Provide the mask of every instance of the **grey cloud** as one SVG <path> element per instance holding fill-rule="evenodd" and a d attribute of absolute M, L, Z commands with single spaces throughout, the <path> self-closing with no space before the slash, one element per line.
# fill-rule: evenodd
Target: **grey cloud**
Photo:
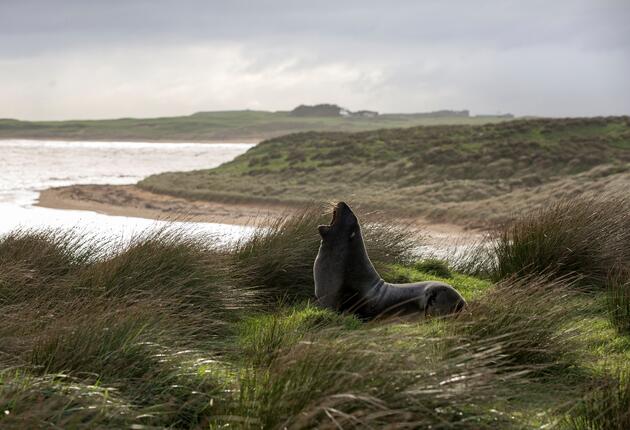
<path fill-rule="evenodd" d="M 104 103 L 96 97 L 81 104 L 64 103 L 62 98 L 73 99 L 70 82 L 81 92 L 90 85 L 88 74 L 80 68 L 100 66 L 100 86 L 135 87 L 134 97 L 146 98 L 146 110 L 125 113 L 138 115 L 187 113 L 154 108 L 155 92 L 169 94 L 159 102 L 180 109 L 240 108 L 253 100 L 264 108 L 287 108 L 304 94 L 304 98 L 339 94 L 342 100 L 318 100 L 384 110 L 409 111 L 445 108 L 511 111 L 518 114 L 582 115 L 630 112 L 630 63 L 630 4 L 626 0 L 494 1 L 384 1 L 364 0 L 337 1 L 151 0 L 114 0 L 110 1 L 70 0 L 1 0 L 0 5 L 0 64 L 10 65 L 0 72 L 0 96 L 17 95 L 22 84 L 30 98 L 40 90 L 41 100 L 59 102 L 44 110 L 60 116 L 90 116 L 90 110 L 103 115 Z M 211 58 L 201 65 L 194 54 L 174 58 L 175 53 L 196 47 L 206 51 L 231 49 L 238 54 L 219 74 L 234 73 L 235 90 L 219 90 L 212 77 L 194 73 L 186 85 L 197 85 L 209 94 L 196 103 L 174 99 L 183 86 L 176 76 L 187 68 L 171 70 L 173 61 L 190 61 L 190 67 L 207 67 L 210 73 Z M 15 106 L 24 106 L 12 115 L 6 106 L 0 112 L 0 116 L 28 115 L 28 107 L 39 100 L 17 100 Z M 133 63 L 138 51 L 155 54 L 151 65 Z M 326 70 L 329 75 L 319 85 L 313 70 Z M 40 79 L 35 75 L 39 67 L 54 76 Z M 240 81 L 248 83 L 248 95 L 239 94 Z M 262 87 L 274 74 L 278 75 L 273 88 Z M 252 83 L 261 78 L 260 88 Z M 42 84 L 55 81 L 57 86 Z M 97 110 L 89 106 L 100 104 Z"/>

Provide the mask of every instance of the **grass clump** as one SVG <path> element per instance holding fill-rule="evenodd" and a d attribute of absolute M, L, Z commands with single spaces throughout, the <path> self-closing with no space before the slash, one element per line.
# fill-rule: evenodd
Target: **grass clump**
<path fill-rule="evenodd" d="M 99 428 L 124 427 L 132 418 L 131 406 L 122 399 L 114 389 L 84 383 L 79 379 L 63 375 L 32 376 L 20 371 L 3 369 L 0 373 L 0 428 L 18 430 L 28 428 Z"/>
<path fill-rule="evenodd" d="M 568 430 L 622 430 L 630 428 L 630 375 L 627 370 L 620 372 L 614 377 L 601 378 L 597 385 L 593 386 L 585 397 L 563 422 L 561 428 Z"/>
<path fill-rule="evenodd" d="M 437 276 L 441 278 L 452 278 L 452 273 L 448 265 L 448 263 L 442 260 L 433 258 L 428 258 L 430 259 L 420 260 L 414 264 L 414 268 L 419 271 Z"/>
<path fill-rule="evenodd" d="M 402 354 L 394 346 L 400 339 L 400 335 L 380 336 L 375 340 L 369 331 L 360 330 L 342 336 L 328 332 L 282 350 L 266 368 L 241 374 L 241 392 L 232 414 L 252 426 L 262 428 L 381 428 L 392 425 L 401 428 L 481 429 L 507 425 L 506 419 L 490 412 L 491 399 L 501 391 L 496 374 L 487 364 L 493 352 L 480 350 L 473 354 L 452 351 L 449 358 L 427 364 L 427 356 L 434 356 L 435 349 L 430 340 L 421 341 L 414 349 Z M 504 383 L 515 375 L 505 375 Z"/>
<path fill-rule="evenodd" d="M 630 276 L 625 273 L 617 274 L 611 276 L 608 283 L 608 289 L 606 295 L 606 300 L 609 313 L 608 313 L 611 324 L 617 329 L 620 334 L 630 335 Z"/>
<path fill-rule="evenodd" d="M 48 279 L 60 277 L 66 274 L 74 268 L 82 265 L 94 256 L 94 249 L 85 246 L 89 239 L 82 238 L 77 232 L 56 230 L 44 231 L 34 231 L 16 230 L 2 237 L 0 241 L 0 265 L 6 267 L 17 265 L 27 268 Z"/>
<path fill-rule="evenodd" d="M 359 328 L 361 324 L 360 320 L 351 315 L 342 316 L 332 311 L 309 305 L 294 307 L 280 312 L 260 315 L 247 318 L 239 324 L 239 350 L 248 360 L 256 366 L 260 366 L 271 363 L 276 357 L 278 352 L 299 342 L 311 333 L 316 332 L 332 327 L 341 327 L 347 330 L 351 330 Z"/>
<path fill-rule="evenodd" d="M 529 213 L 508 226 L 500 233 L 493 246 L 492 253 L 496 256 L 492 274 L 495 280 L 508 278 L 512 276 L 545 275 L 560 277 L 573 275 L 579 279 L 579 285 L 592 289 L 602 289 L 606 284 L 610 271 L 616 267 L 628 267 L 630 263 L 630 204 L 626 199 L 611 197 L 606 199 L 584 199 L 566 200 L 553 203 L 542 209 Z"/>
<path fill-rule="evenodd" d="M 311 206 L 286 217 L 275 221 L 272 225 L 267 228 L 257 230 L 254 234 L 237 244 L 232 251 L 236 270 L 241 284 L 249 285 L 261 295 L 273 303 L 284 300 L 291 304 L 313 297 L 313 280 L 312 269 L 321 239 L 317 231 L 317 225 L 329 223 L 329 213 L 324 214 L 321 208 Z M 405 260 L 413 248 L 414 244 L 409 235 L 404 229 L 367 219 L 363 227 L 366 246 L 372 260 L 377 268 Z"/>
<path fill-rule="evenodd" d="M 575 348 L 575 341 L 579 332 L 565 325 L 580 307 L 570 292 L 570 285 L 563 281 L 529 277 L 504 281 L 474 300 L 469 301 L 468 305 L 451 327 L 454 332 L 473 342 L 495 340 L 501 351 L 497 365 L 524 366 L 537 371 L 545 371 L 556 368 L 565 368 L 573 362 L 572 352 Z"/>

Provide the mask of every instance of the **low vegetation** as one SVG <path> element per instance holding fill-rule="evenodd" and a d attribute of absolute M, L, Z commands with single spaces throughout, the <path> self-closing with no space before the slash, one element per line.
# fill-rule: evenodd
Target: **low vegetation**
<path fill-rule="evenodd" d="M 215 169 L 161 174 L 148 177 L 138 184 L 142 189 L 188 198 L 237 202 L 241 201 L 303 205 L 313 201 L 344 200 L 368 210 L 379 210 L 395 216 L 422 216 L 430 219 L 487 228 L 512 220 L 517 215 L 555 200 L 623 191 L 630 181 L 630 117 L 611 117 L 607 118 L 541 119 L 519 120 L 494 124 L 420 127 L 401 129 L 385 129 L 356 133 L 299 133 L 264 141 L 241 156 Z"/>
<path fill-rule="evenodd" d="M 229 111 L 199 112 L 189 116 L 154 118 L 126 118 L 106 120 L 30 121 L 22 121 L 11 119 L 0 119 L 0 139 L 33 139 L 82 140 L 196 142 L 260 140 L 297 132 L 312 131 L 343 131 L 352 132 L 385 128 L 443 124 L 481 124 L 504 121 L 510 118 L 503 116 L 493 116 L 473 117 L 456 112 L 445 111 L 422 114 L 384 114 L 376 116 L 358 114 L 350 116 L 340 116 L 336 110 L 334 115 L 317 110 L 310 115 L 295 115 L 294 112 L 284 111 L 273 112 L 265 111 L 242 110 Z"/>
<path fill-rule="evenodd" d="M 627 296 L 616 294 L 628 285 L 621 269 L 606 279 L 600 278 L 599 266 L 614 257 L 596 241 L 585 243 L 579 252 L 590 256 L 582 273 L 571 265 L 560 271 L 548 271 L 548 264 L 530 265 L 539 258 L 556 268 L 569 254 L 552 250 L 537 227 L 560 228 L 565 224 L 550 223 L 547 212 L 533 212 L 499 234 L 495 241 L 516 230 L 534 243 L 513 252 L 498 252 L 500 247 L 485 247 L 487 263 L 481 277 L 463 273 L 457 264 L 415 255 L 417 243 L 407 234 L 376 219 L 363 223 L 368 250 L 387 280 L 407 282 L 428 279 L 442 279 L 459 289 L 469 304 L 461 314 L 447 318 L 409 318 L 366 322 L 317 307 L 312 301 L 311 264 L 319 246 L 316 227 L 326 211 L 313 207 L 227 247 L 210 238 L 167 229 L 138 236 L 126 245 L 104 243 L 70 231 L 16 231 L 0 238 L 0 428 L 384 428 L 488 429 L 505 428 L 617 429 L 628 428 L 630 339 L 627 335 Z M 603 202 L 585 200 L 573 205 L 598 211 L 597 225 L 613 225 L 629 214 L 619 215 Z M 582 242 L 589 228 L 581 227 L 558 234 L 557 246 Z M 584 279 L 596 279 L 593 288 L 584 288 Z"/>

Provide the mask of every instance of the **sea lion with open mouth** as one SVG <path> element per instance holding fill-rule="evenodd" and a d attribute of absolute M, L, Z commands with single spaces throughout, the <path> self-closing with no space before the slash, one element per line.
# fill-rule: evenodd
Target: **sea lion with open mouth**
<path fill-rule="evenodd" d="M 372 318 L 383 315 L 394 314 L 405 314 L 421 312 L 427 315 L 444 315 L 460 311 L 467 304 L 462 296 L 450 285 L 440 282 L 432 281 L 404 284 L 393 284 L 385 282 L 380 276 L 370 260 L 365 247 L 358 219 L 346 203 L 340 202 L 334 207 L 331 225 L 322 225 L 318 227 L 322 240 L 314 265 L 315 295 L 322 306 L 341 312 L 350 311 L 363 318 Z"/>

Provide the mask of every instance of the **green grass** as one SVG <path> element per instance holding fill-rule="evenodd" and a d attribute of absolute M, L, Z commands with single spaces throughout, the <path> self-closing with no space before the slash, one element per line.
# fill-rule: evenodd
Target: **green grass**
<path fill-rule="evenodd" d="M 460 273 L 452 273 L 447 277 L 437 275 L 429 271 L 421 270 L 426 268 L 421 265 L 416 264 L 410 266 L 397 264 L 389 267 L 382 273 L 386 281 L 397 283 L 405 283 L 418 282 L 430 280 L 435 280 L 447 283 L 455 287 L 467 301 L 476 297 L 490 287 L 491 282 L 489 281 Z"/>
<path fill-rule="evenodd" d="M 302 131 L 359 131 L 386 128 L 426 125 L 453 124 L 481 124 L 505 121 L 504 117 L 464 117 L 448 116 L 426 117 L 414 114 L 387 114 L 372 118 L 316 117 L 295 117 L 286 112 L 275 112 L 243 110 L 233 111 L 201 112 L 187 116 L 139 119 L 129 118 L 106 120 L 34 121 L 20 121 L 9 119 L 0 119 L 0 139 L 30 139 L 144 141 L 181 141 L 196 142 L 221 141 L 259 140 Z"/>
<path fill-rule="evenodd" d="M 396 217 L 419 216 L 476 227 L 490 227 L 513 219 L 514 215 L 541 206 L 549 200 L 622 191 L 630 179 L 630 152 L 626 147 L 630 137 L 630 120 L 626 117 L 518 120 L 493 124 L 475 125 L 426 126 L 400 129 L 383 129 L 354 133 L 298 133 L 266 140 L 237 158 L 214 169 L 160 174 L 148 177 L 138 184 L 141 188 L 155 192 L 190 198 L 216 201 L 278 203 L 289 205 L 303 205 L 315 201 L 343 200 L 370 210 L 378 210 Z"/>
<path fill-rule="evenodd" d="M 612 274 L 608 281 L 607 300 L 607 305 L 609 312 L 610 323 L 617 329 L 620 334 L 630 335 L 630 276 L 626 273 L 622 272 L 618 274 Z"/>
<path fill-rule="evenodd" d="M 398 281 L 443 280 L 460 290 L 469 304 L 461 314 L 444 318 L 415 317 L 364 322 L 348 314 L 337 314 L 313 305 L 312 263 L 318 244 L 316 225 L 324 210 L 315 207 L 225 249 L 211 239 L 167 229 L 138 237 L 128 245 L 116 248 L 70 232 L 14 232 L 0 238 L 0 418 L 0 428 L 385 428 L 475 429 L 560 427 L 575 428 L 626 428 L 628 399 L 627 364 L 630 359 L 630 339 L 614 326 L 605 289 L 581 291 L 567 277 L 536 274 L 513 276 L 497 283 L 459 272 L 457 267 L 437 260 L 414 260 L 415 243 L 382 220 L 364 224 L 368 250 L 386 279 Z"/>

